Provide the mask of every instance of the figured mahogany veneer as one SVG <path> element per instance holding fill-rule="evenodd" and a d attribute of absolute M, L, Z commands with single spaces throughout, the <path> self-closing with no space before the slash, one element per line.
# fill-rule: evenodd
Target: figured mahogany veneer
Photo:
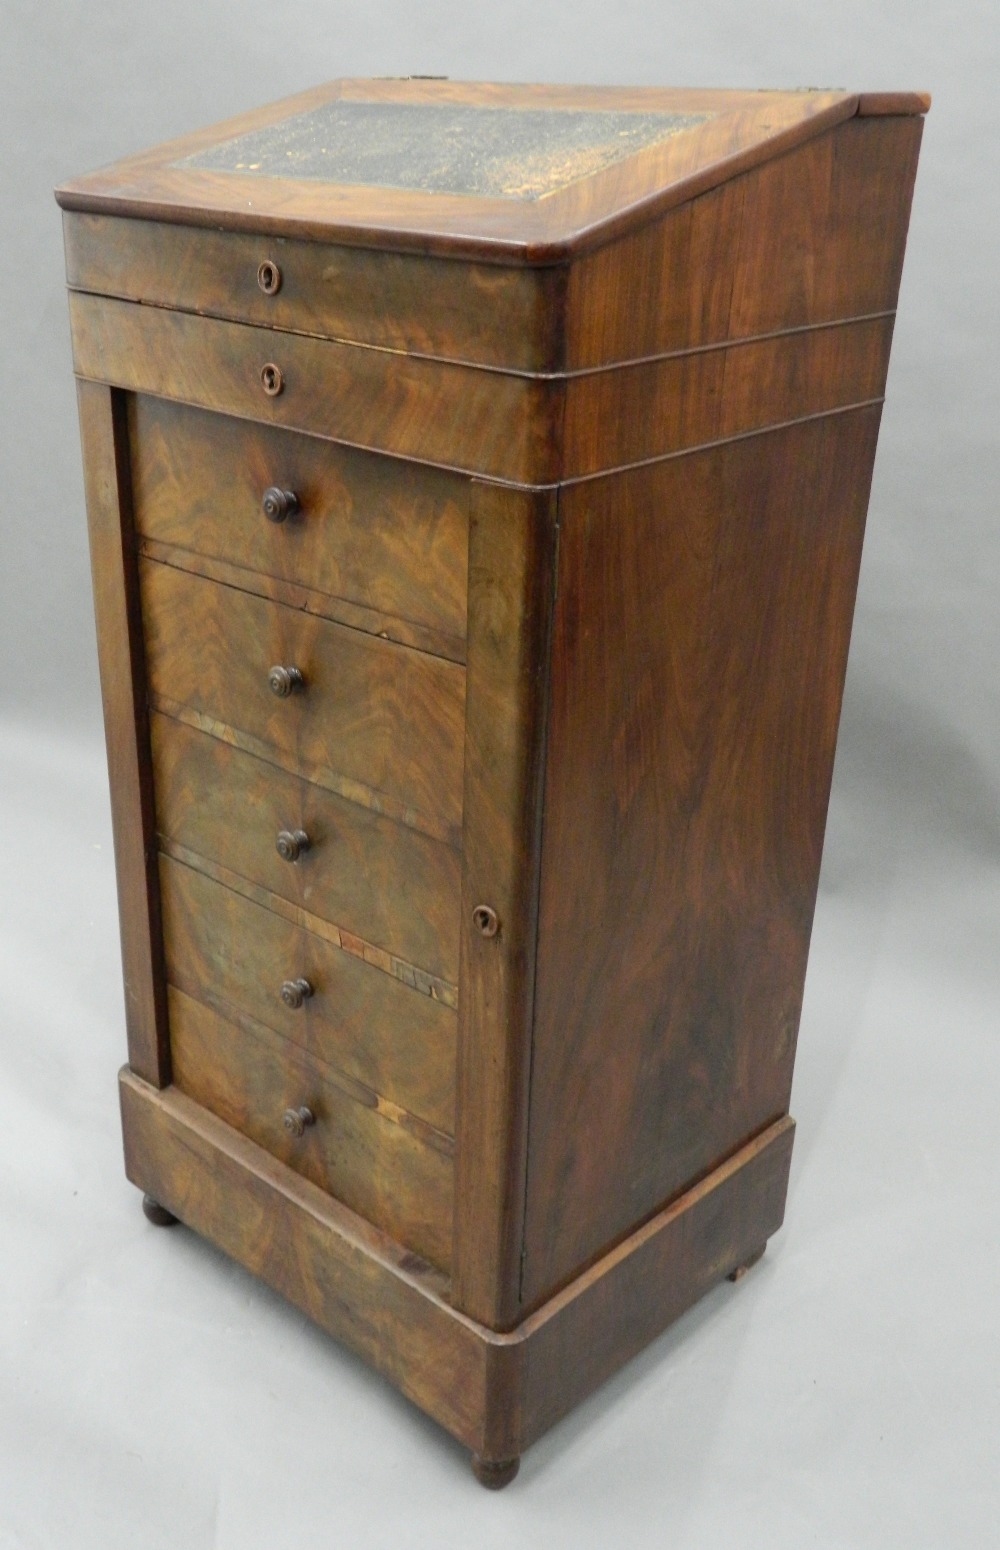
<path fill-rule="evenodd" d="M 465 674 L 461 666 L 325 620 L 166 564 L 140 560 L 139 569 L 152 704 L 172 709 L 237 745 L 242 740 L 282 767 L 311 777 L 377 811 L 386 812 L 419 831 L 452 841 L 460 837 Z M 272 666 L 295 666 L 304 676 L 302 692 L 277 698 L 268 684 Z"/>
<path fill-rule="evenodd" d="M 347 81 L 335 83 L 65 185 L 63 204 L 120 892 L 129 1064 L 120 1081 L 127 1170 L 156 1224 L 178 1219 L 203 1233 L 358 1351 L 472 1450 L 476 1477 L 493 1489 L 513 1480 L 521 1451 L 714 1283 L 751 1267 L 782 1221 L 793 1131 L 788 1104 L 861 549 L 926 97 L 917 94 L 763 93 Z"/>
<path fill-rule="evenodd" d="M 197 1000 L 171 988 L 169 994 L 174 1080 L 178 1088 L 289 1166 L 446 1271 L 451 1256 L 453 1169 L 447 1136 L 400 1122 L 399 1117 L 340 1082 L 337 1073 L 263 1025 L 222 1016 Z M 300 1137 L 290 1133 L 283 1121 L 285 1111 L 305 1103 L 315 1118 Z"/>
<path fill-rule="evenodd" d="M 160 865 L 167 977 L 172 985 L 229 1018 L 246 1017 L 270 1029 L 344 1075 L 367 1103 L 382 1099 L 385 1107 L 404 1111 L 450 1136 L 454 1133 L 457 1020 L 455 1008 L 438 998 L 451 987 L 423 986 L 401 978 L 373 952 L 364 957 L 356 938 L 333 940 L 321 921 L 298 912 L 283 913 L 275 900 L 232 876 L 224 884 L 200 855 L 183 862 L 165 852 Z M 282 984 L 304 978 L 312 991 L 298 1006 L 289 1006 L 281 995 Z"/>
<path fill-rule="evenodd" d="M 459 661 L 464 661 L 467 605 L 468 492 L 466 479 L 427 471 L 416 482 L 407 463 L 366 455 L 322 440 L 197 410 L 158 398 L 129 396 L 132 493 L 136 531 L 144 554 L 345 624 Z M 275 486 L 295 494 L 299 510 L 283 521 L 257 520 L 264 490 Z"/>
<path fill-rule="evenodd" d="M 234 745 L 223 730 L 217 735 L 186 724 L 182 705 L 171 716 L 156 710 L 151 719 L 153 767 L 157 791 L 157 822 L 160 847 L 171 854 L 197 856 L 200 868 L 276 911 L 306 918 L 313 932 L 348 943 L 357 956 L 389 964 L 396 977 L 433 988 L 435 997 L 455 1006 L 458 975 L 459 919 L 462 859 L 457 849 L 312 780 L 297 776 Z M 299 830 L 309 835 L 310 847 L 297 864 L 288 864 L 277 851 L 277 834 Z"/>

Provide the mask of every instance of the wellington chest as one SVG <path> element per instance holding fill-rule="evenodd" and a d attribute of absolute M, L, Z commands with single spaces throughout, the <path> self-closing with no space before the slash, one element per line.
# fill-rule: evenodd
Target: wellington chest
<path fill-rule="evenodd" d="M 504 1485 L 524 1448 L 713 1284 L 750 1266 L 782 1221 L 792 1141 L 789 1094 L 866 511 L 926 97 L 922 96 L 520 87 L 413 80 L 340 81 L 69 183 L 61 189 L 112 797 L 129 1047 L 120 1083 L 126 1166 L 154 1223 L 182 1222 L 220 1246 L 363 1356 L 470 1449 L 484 1484 Z"/>

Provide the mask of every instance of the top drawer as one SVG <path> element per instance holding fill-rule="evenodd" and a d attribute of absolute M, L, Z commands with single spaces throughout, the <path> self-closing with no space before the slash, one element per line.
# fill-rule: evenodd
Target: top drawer
<path fill-rule="evenodd" d="M 450 360 L 541 371 L 558 369 L 560 271 L 513 268 L 243 233 L 222 232 L 156 222 L 67 212 L 63 218 L 69 288 L 197 313 Z"/>

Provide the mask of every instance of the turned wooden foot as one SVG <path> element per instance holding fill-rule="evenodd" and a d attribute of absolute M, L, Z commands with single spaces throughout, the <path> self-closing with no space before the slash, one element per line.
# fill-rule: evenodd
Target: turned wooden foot
<path fill-rule="evenodd" d="M 178 1222 L 178 1218 L 148 1194 L 144 1194 L 142 1201 L 142 1209 L 147 1219 L 156 1226 L 167 1227 L 174 1225 Z"/>
<path fill-rule="evenodd" d="M 498 1490 L 509 1484 L 518 1473 L 520 1461 L 519 1457 L 503 1461 L 493 1461 L 485 1460 L 475 1453 L 472 1458 L 472 1470 L 477 1480 L 487 1489 Z"/>
<path fill-rule="evenodd" d="M 765 1253 L 766 1247 L 766 1241 L 744 1261 L 728 1274 L 727 1279 L 733 1282 L 739 1281 L 752 1267 L 758 1263 Z"/>

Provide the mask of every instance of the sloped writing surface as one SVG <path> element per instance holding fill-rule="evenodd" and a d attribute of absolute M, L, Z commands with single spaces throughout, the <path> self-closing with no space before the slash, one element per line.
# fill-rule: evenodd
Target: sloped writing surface
<path fill-rule="evenodd" d="M 174 164 L 182 168 L 323 182 L 336 185 L 371 186 L 480 197 L 534 200 L 611 165 L 641 149 L 706 122 L 714 113 L 694 113 L 576 110 L 564 108 L 487 107 L 458 103 L 414 103 L 337 100 L 206 148 Z"/>
<path fill-rule="evenodd" d="M 760 92 L 627 87 L 545 86 L 407 78 L 335 81 L 131 157 L 63 185 L 56 194 L 64 209 L 124 216 L 502 263 L 548 265 L 602 244 L 856 114 L 859 97 L 840 91 Z"/>

